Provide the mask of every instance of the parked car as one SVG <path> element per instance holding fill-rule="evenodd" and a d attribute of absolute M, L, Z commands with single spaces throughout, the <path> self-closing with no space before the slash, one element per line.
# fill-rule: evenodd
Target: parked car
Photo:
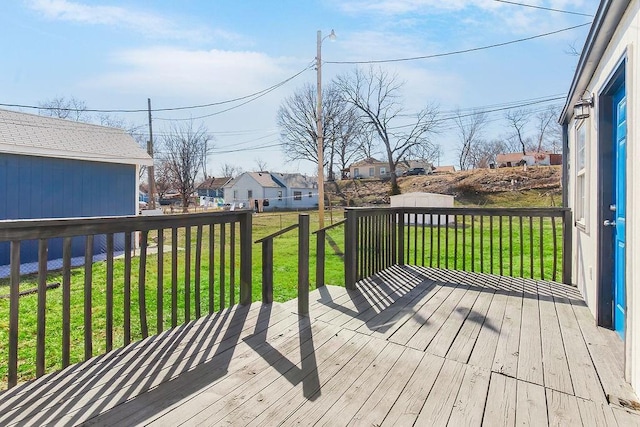
<path fill-rule="evenodd" d="M 421 167 L 415 167 L 406 171 L 401 175 L 405 176 L 420 175 L 425 175 L 426 173 L 425 168 Z"/>

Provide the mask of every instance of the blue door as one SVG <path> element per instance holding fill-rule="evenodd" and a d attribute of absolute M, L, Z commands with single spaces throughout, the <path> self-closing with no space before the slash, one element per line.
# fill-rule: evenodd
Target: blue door
<path fill-rule="evenodd" d="M 625 280 L 626 254 L 626 173 L 627 131 L 626 96 L 624 85 L 614 96 L 615 125 L 614 144 L 615 149 L 614 182 L 614 204 L 611 209 L 615 212 L 614 243 L 614 277 L 613 294 L 614 310 L 613 317 L 615 330 L 624 340 L 625 326 L 626 298 Z"/>

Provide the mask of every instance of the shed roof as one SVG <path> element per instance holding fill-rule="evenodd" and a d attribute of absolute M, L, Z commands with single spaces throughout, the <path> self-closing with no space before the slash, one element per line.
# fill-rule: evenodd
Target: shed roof
<path fill-rule="evenodd" d="M 371 165 L 376 164 L 388 164 L 388 162 L 384 162 L 379 160 L 372 157 L 369 157 L 352 164 L 351 167 L 355 167 Z"/>
<path fill-rule="evenodd" d="M 147 165 L 153 165 L 153 159 L 136 142 L 132 137 L 123 130 L 102 126 L 0 109 L 0 153 L 72 159 L 108 163 Z"/>
<path fill-rule="evenodd" d="M 220 189 L 232 179 L 231 177 L 209 177 L 202 182 L 197 188 L 200 189 Z"/>
<path fill-rule="evenodd" d="M 287 187 L 292 188 L 304 188 L 304 189 L 317 187 L 317 182 L 313 178 L 303 175 L 299 173 L 273 173 L 278 180 L 283 182 Z"/>

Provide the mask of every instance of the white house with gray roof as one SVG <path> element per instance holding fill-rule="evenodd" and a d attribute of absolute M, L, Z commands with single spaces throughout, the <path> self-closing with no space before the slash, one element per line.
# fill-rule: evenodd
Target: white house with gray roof
<path fill-rule="evenodd" d="M 225 203 L 243 204 L 245 206 L 260 210 L 295 209 L 312 209 L 318 206 L 317 184 L 314 179 L 298 173 L 278 173 L 266 172 L 246 172 L 232 180 L 224 186 L 224 193 Z"/>

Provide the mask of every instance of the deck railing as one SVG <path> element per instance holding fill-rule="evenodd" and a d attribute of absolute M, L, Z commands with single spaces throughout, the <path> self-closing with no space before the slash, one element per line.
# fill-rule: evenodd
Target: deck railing
<path fill-rule="evenodd" d="M 309 237 L 310 223 L 308 214 L 300 214 L 298 224 L 293 224 L 258 240 L 254 243 L 262 245 L 262 303 L 273 303 L 273 242 L 275 238 L 293 230 L 298 229 L 298 292 L 297 296 L 298 302 L 298 314 L 305 316 L 309 314 Z"/>
<path fill-rule="evenodd" d="M 9 275 L 2 282 L 9 291 L 0 301 L 1 319 L 8 319 L 8 328 L 0 331 L 0 346 L 5 348 L 1 355 L 0 369 L 4 369 L 8 387 L 16 385 L 20 376 L 31 377 L 33 372 L 22 372 L 18 361 L 35 358 L 35 373 L 37 377 L 54 370 L 128 344 L 134 339 L 146 338 L 149 334 L 149 324 L 155 323 L 155 333 L 214 311 L 217 304 L 219 308 L 236 304 L 236 287 L 239 291 L 239 304 L 249 304 L 252 299 L 251 278 L 252 248 L 252 211 L 236 211 L 203 214 L 39 220 L 0 221 L 0 253 L 10 251 Z M 62 291 L 47 296 L 47 289 L 60 286 Z M 29 265 L 27 257 L 31 257 L 34 274 L 25 274 Z M 38 297 L 28 296 L 22 301 L 23 296 L 33 292 Z M 152 251 L 150 243 L 153 239 L 155 247 Z M 75 269 L 80 263 L 84 269 Z"/>
<path fill-rule="evenodd" d="M 348 208 L 345 235 L 345 280 L 347 287 L 353 287 L 358 280 L 372 275 L 393 264 L 410 264 L 540 279 L 560 280 L 564 283 L 571 283 L 571 210 L 564 208 L 433 208 Z"/>

